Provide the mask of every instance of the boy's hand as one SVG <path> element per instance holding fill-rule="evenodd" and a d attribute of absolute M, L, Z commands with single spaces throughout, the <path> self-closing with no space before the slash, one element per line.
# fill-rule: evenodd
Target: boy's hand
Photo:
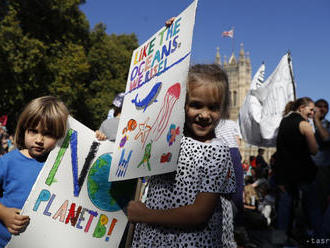
<path fill-rule="evenodd" d="M 97 130 L 95 131 L 96 137 L 99 141 L 103 141 L 107 139 L 106 135 L 102 132 L 99 130 Z"/>
<path fill-rule="evenodd" d="M 3 211 L 3 216 L 2 220 L 5 225 L 10 233 L 14 235 L 17 235 L 25 230 L 28 225 L 30 221 L 30 220 L 29 216 L 20 215 L 20 209 L 12 208 L 4 208 Z"/>
<path fill-rule="evenodd" d="M 127 208 L 128 218 L 129 221 L 134 222 L 138 222 L 143 221 L 144 217 L 146 217 L 149 209 L 145 206 L 145 204 L 139 201 L 130 201 Z"/>

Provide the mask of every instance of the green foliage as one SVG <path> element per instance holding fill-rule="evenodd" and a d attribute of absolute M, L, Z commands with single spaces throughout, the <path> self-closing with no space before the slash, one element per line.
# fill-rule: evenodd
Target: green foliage
<path fill-rule="evenodd" d="M 85 2 L 81 0 L 17 0 L 13 1 L 7 0 L 0 0 L 0 74 L 1 84 L 0 115 L 5 114 L 9 116 L 7 127 L 13 132 L 15 127 L 18 116 L 24 106 L 32 99 L 44 95 L 56 95 L 65 102 L 74 117 L 92 129 L 97 129 L 106 116 L 115 95 L 125 89 L 126 82 L 132 51 L 139 45 L 135 34 L 125 35 L 106 34 L 104 24 L 97 24 L 91 32 L 89 28 L 89 23 L 85 16 L 79 9 L 79 5 Z"/>

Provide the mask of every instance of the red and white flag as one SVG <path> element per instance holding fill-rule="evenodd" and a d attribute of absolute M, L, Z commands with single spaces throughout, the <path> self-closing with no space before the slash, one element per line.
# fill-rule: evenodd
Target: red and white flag
<path fill-rule="evenodd" d="M 231 30 L 222 32 L 222 37 L 228 37 L 233 38 L 234 34 L 234 30 L 232 28 Z"/>

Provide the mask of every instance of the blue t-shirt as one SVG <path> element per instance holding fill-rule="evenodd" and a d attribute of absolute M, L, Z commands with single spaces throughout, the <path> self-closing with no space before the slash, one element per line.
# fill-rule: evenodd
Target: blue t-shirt
<path fill-rule="evenodd" d="M 3 196 L 0 200 L 0 203 L 5 206 L 11 208 L 16 208 L 21 209 L 29 195 L 32 188 L 44 164 L 44 162 L 41 163 L 34 159 L 25 156 L 18 150 L 16 149 L 0 157 L 0 184 L 3 191 Z M 11 235 L 7 229 L 0 220 L 0 247 L 4 247 L 9 241 L 11 237 Z"/>

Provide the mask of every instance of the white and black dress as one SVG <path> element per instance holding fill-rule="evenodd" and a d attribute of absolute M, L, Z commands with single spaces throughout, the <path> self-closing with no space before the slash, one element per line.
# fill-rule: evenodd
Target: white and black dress
<path fill-rule="evenodd" d="M 217 203 L 214 213 L 206 224 L 198 227 L 184 228 L 167 227 L 142 223 L 137 224 L 135 230 L 132 247 L 200 247 L 235 247 L 232 235 L 232 229 L 231 210 L 224 196 L 235 191 L 235 179 L 232 162 L 230 157 L 229 148 L 216 139 L 211 143 L 203 143 L 188 137 L 183 137 L 181 144 L 181 149 L 179 158 L 177 172 L 151 177 L 148 192 L 146 203 L 147 207 L 153 209 L 169 209 L 192 204 L 199 192 L 206 192 L 219 193 L 222 195 Z M 223 225 L 228 222 L 228 226 Z"/>

